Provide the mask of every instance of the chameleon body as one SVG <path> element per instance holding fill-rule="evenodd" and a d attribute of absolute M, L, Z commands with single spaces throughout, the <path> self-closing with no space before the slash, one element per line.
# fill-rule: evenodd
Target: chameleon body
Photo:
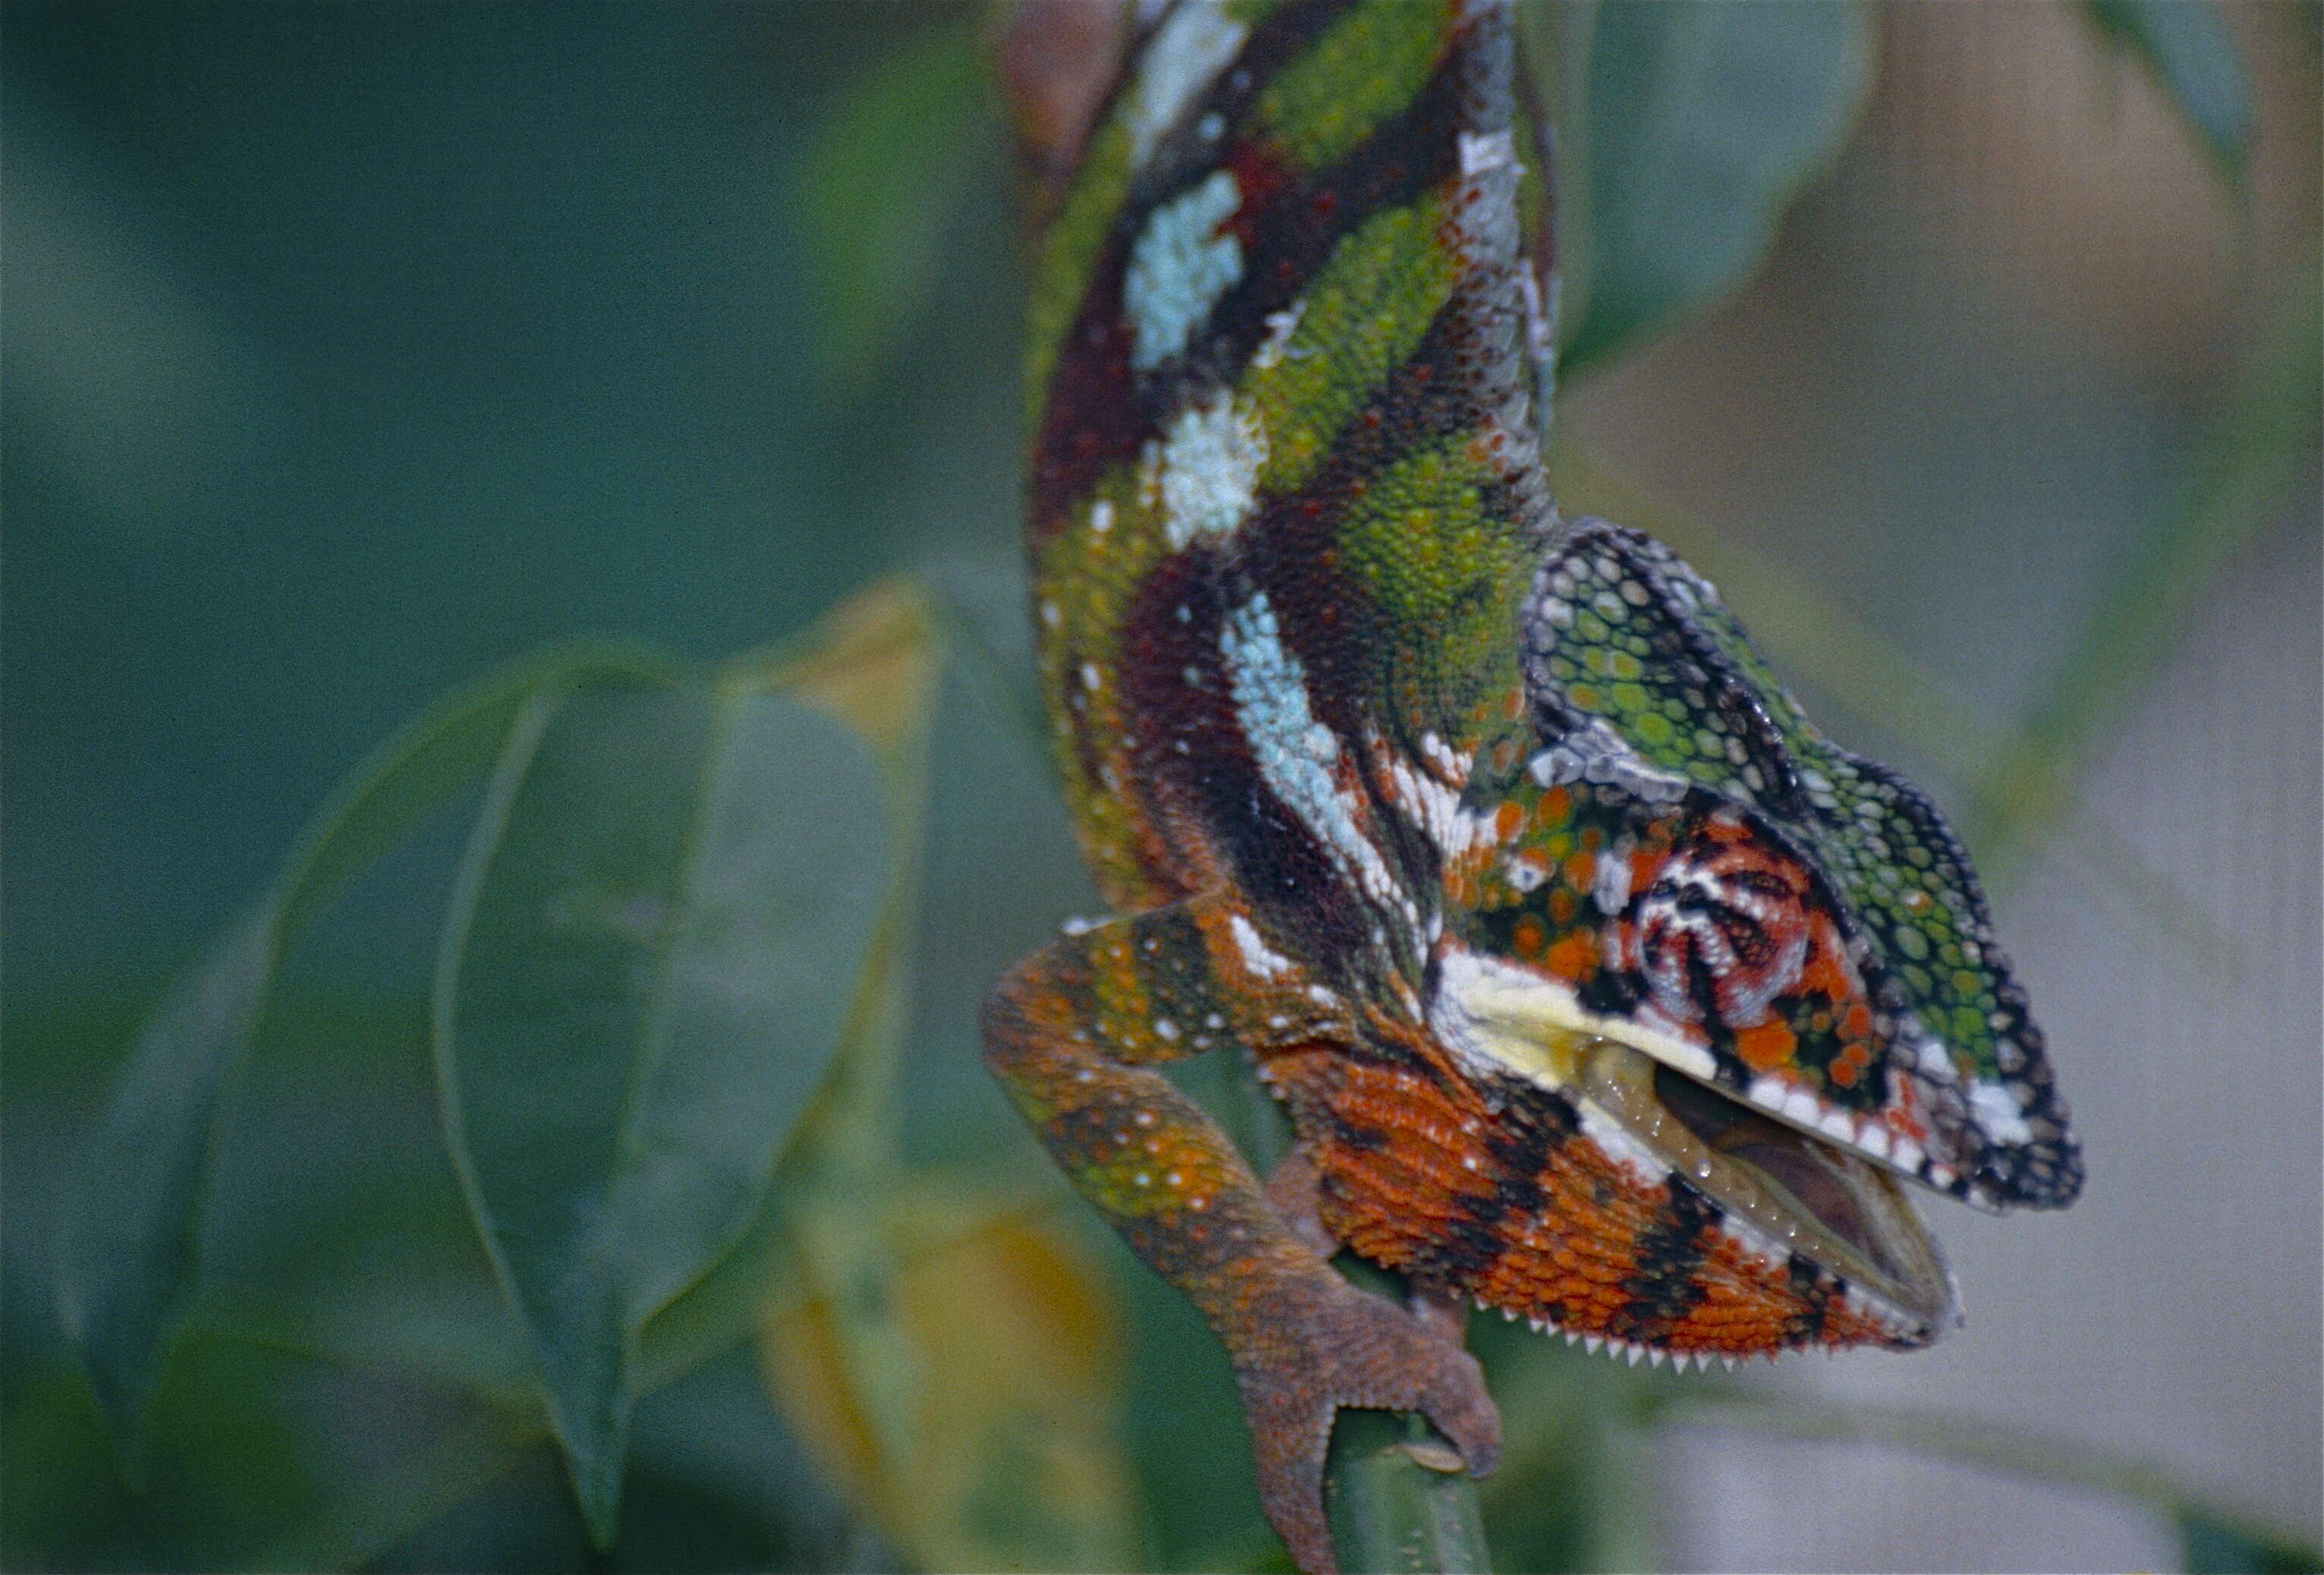
<path fill-rule="evenodd" d="M 1028 544 L 1041 686 L 1077 834 L 1112 917 L 1074 926 L 1004 979 L 985 1010 L 987 1062 L 1077 1190 L 1209 1319 L 1231 1354 L 1251 1426 L 1264 1506 L 1304 1568 L 1332 1567 L 1319 1482 L 1336 1405 L 1423 1410 L 1481 1474 L 1498 1451 L 1498 1420 L 1448 1311 L 1475 1302 L 1619 1351 L 1708 1359 L 1814 1345 L 1923 1345 L 1957 1321 L 1951 1284 L 1898 1178 L 1994 1208 L 2070 1202 L 2081 1169 L 2042 1047 L 1960 848 L 1917 790 L 1816 732 L 1707 584 L 1648 537 L 1556 512 L 1541 463 L 1553 282 L 1508 9 L 1493 0 L 1185 0 L 1149 14 L 1032 0 L 1002 45 L 1038 215 L 1029 343 Z M 1264 1181 L 1157 1064 L 1219 1048 L 1247 1055 L 1292 1118 L 1295 1149 Z M 1325 1261 L 1342 1245 L 1407 1276 L 1409 1309 L 1351 1289 Z"/>

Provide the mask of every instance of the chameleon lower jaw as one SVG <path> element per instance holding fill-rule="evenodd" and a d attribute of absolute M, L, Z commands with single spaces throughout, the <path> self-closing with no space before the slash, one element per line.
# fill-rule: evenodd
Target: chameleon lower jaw
<path fill-rule="evenodd" d="M 1591 1115 L 1610 1121 L 1628 1138 L 1722 1206 L 1730 1227 L 1760 1236 L 1771 1252 L 1796 1251 L 1845 1280 L 1883 1313 L 1900 1344 L 1927 1344 L 1960 1323 L 1954 1287 L 1935 1245 L 1894 1176 L 1852 1153 L 1780 1124 L 1616 1040 L 1591 1037 L 1573 1045 L 1572 1091 Z"/>

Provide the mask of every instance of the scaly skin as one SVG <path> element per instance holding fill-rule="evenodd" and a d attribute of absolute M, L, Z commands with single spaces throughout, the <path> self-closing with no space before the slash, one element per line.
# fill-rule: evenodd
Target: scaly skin
<path fill-rule="evenodd" d="M 1145 28 L 1074 0 L 1028 0 L 1001 45 L 1038 232 L 1027 377 L 1031 426 L 1028 530 L 1042 690 L 1083 851 L 1115 917 L 1070 931 L 1016 967 L 987 1005 L 987 1061 L 1078 1191 L 1211 1322 L 1232 1357 L 1252 1427 L 1264 1507 L 1304 1569 L 1333 1568 L 1319 1488 L 1333 1411 L 1342 1404 L 1425 1411 L 1481 1475 L 1498 1452 L 1498 1421 L 1473 1362 L 1434 1320 L 1352 1290 L 1324 1261 L 1334 1242 L 1404 1273 L 1425 1305 L 1462 1296 L 1618 1349 L 1707 1359 L 1822 1344 L 1925 1344 L 1955 1321 L 1950 1281 L 1894 1176 L 1996 1207 L 2070 1202 L 2081 1172 L 2045 1059 L 1960 849 L 1917 791 L 1818 735 L 1707 585 L 1647 537 L 1555 512 L 1540 461 L 1552 284 L 1508 8 L 1498 0 L 1180 0 Z M 1226 1045 L 1250 1057 L 1293 1118 L 1295 1156 L 1265 1187 L 1218 1128 L 1153 1067 Z"/>

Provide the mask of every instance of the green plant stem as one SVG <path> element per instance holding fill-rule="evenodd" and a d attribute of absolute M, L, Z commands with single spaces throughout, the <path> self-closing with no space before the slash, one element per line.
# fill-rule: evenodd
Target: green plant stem
<path fill-rule="evenodd" d="M 1327 1465 L 1325 1495 L 1341 1568 L 1348 1572 L 1394 1572 L 1400 1575 L 1484 1575 L 1491 1570 L 1476 1488 L 1452 1446 L 1416 1415 L 1351 1409 L 1341 1414 Z"/>

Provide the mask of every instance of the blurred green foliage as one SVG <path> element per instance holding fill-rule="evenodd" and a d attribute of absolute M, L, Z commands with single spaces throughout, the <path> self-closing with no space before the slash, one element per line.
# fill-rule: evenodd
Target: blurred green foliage
<path fill-rule="evenodd" d="M 2223 12 L 2212 5 L 2182 4 L 2175 0 L 2084 0 L 2091 22 L 2106 35 L 2136 55 L 2173 100 L 2227 180 L 2240 188 L 2249 150 L 2254 115 L 2250 86 Z"/>
<path fill-rule="evenodd" d="M 967 14 L 889 8 L 145 9 L 13 6 L 7 80 L 36 110 L 12 130 L 10 401 L 10 581 L 7 1241 L 0 1555 L 10 1569 L 1274 1569 L 1225 1360 L 1191 1311 L 1074 1209 L 974 1067 L 972 1014 L 982 982 L 1085 892 L 1022 707 L 1026 642 L 1010 558 L 1013 302 L 994 130 Z M 1733 292 L 1849 133 L 1877 66 L 1877 26 L 1859 5 L 1692 9 L 1609 1 L 1562 8 L 1543 32 L 1569 214 L 1568 371 L 1592 372 Z M 1422 1517 L 1507 1570 L 1637 1569 L 1656 1560 L 1642 1462 L 1652 1430 L 1698 1400 L 1775 1415 L 1714 1381 L 1625 1369 L 1494 1323 L 1476 1337 L 1509 1427 L 1499 1476 L 1398 1507 L 1399 1465 L 1342 1517 L 1384 1548 Z M 2314 428 L 2313 302 L 2236 405 L 2018 747 L 2055 769 L 2001 772 L 1983 799 L 2030 835 L 2062 811 L 2004 800 L 2002 785 L 2058 781 L 2127 683 L 2124 653 L 2188 607 Z M 2231 41 L 2205 7 L 2092 3 L 2092 20 L 2142 56 L 2226 171 L 2240 172 L 2251 112 Z M 280 291 L 240 310 L 333 324 L 294 366 L 244 352 L 85 376 L 114 346 L 91 325 L 208 320 L 218 278 L 251 273 Z M 2192 1569 L 2315 1569 L 2314 1552 L 2133 1473 L 2098 1482 L 2172 1515 Z M 425 710 L 288 836 L 328 770 L 438 688 L 546 638 L 595 627 L 743 656 L 709 664 L 631 646 L 555 647 Z M 153 806 L 122 835 L 173 874 L 151 903 L 123 876 L 82 881 L 66 853 L 104 843 L 119 808 L 72 797 L 87 759 L 108 760 Z M 352 629 L 340 670 L 255 665 L 218 733 L 173 732 L 218 670 L 336 620 Z M 1913 669 L 1827 607 L 1775 620 L 1779 650 L 1841 677 Z M 170 266 L 89 265 L 130 222 L 74 207 L 109 178 L 193 236 Z M 117 740 L 78 714 L 156 656 L 190 675 Z M 1258 1153 L 1275 1118 L 1231 1063 L 1178 1073 Z M 167 993 L 151 971 L 251 887 L 263 895 Z M 453 357 L 405 324 L 451 294 L 484 336 Z M 432 491 L 429 465 L 487 445 L 488 493 Z M 113 462 L 161 429 L 208 456 L 174 471 Z M 334 269 L 268 272 L 300 226 L 318 226 Z M 621 400 L 572 388 L 579 338 L 612 358 Z M 912 564 L 779 647 L 757 646 L 892 564 Z M 595 272 L 560 256 L 574 230 L 614 235 Z M 124 564 L 144 599 L 108 607 L 96 564 Z M 707 351 L 739 337 L 767 373 L 761 385 Z M 1973 1458 L 1974 1440 L 1903 1428 L 1900 1441 Z"/>
<path fill-rule="evenodd" d="M 1578 373 L 1713 303 L 1740 285 L 1764 259 L 1785 209 L 1837 158 L 1871 88 L 1877 23 L 1868 6 L 1784 0 L 1749 6 L 1668 6 L 1610 0 L 1569 14 L 1582 90 L 1559 101 L 1572 106 L 1560 125 L 1560 167 L 1579 166 L 1561 181 L 1561 208 L 1580 244 L 1563 245 L 1563 293 L 1560 357 L 1566 373 Z"/>

